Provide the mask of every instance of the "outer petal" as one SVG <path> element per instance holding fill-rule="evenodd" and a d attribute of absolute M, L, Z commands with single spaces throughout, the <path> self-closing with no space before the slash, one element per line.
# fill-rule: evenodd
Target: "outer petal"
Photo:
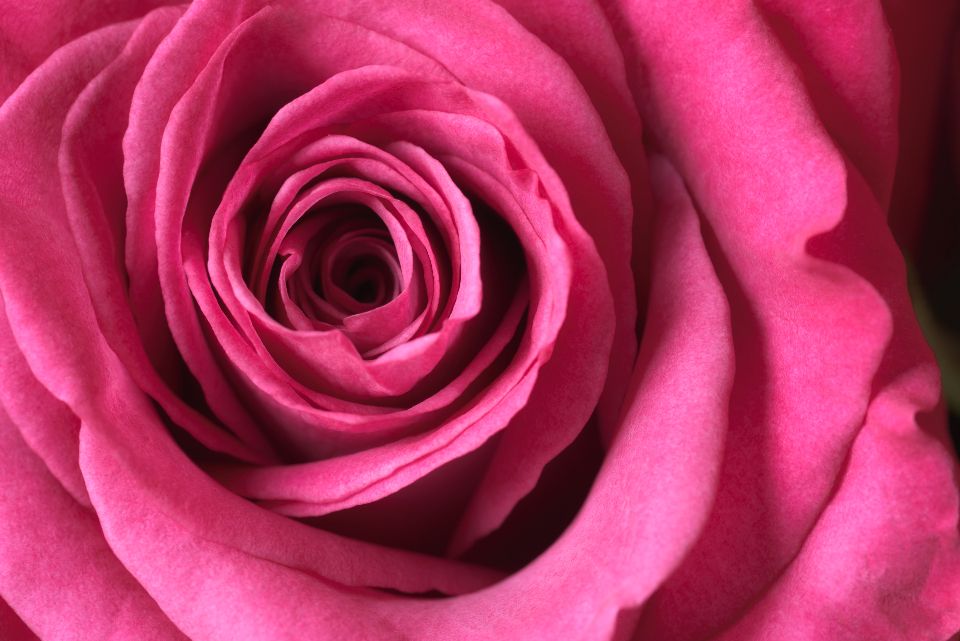
<path fill-rule="evenodd" d="M 13 338 L 0 297 L 0 371 L 3 377 L 0 387 L 0 407 L 5 411 L 19 431 L 22 438 L 44 463 L 50 471 L 71 495 L 81 504 L 90 505 L 78 465 L 79 431 L 79 421 L 68 407 L 49 393 L 33 374 Z"/>
<path fill-rule="evenodd" d="M 635 305 L 639 306 L 638 324 L 642 324 L 643 313 L 648 297 L 651 230 L 653 212 L 646 156 L 642 143 L 641 121 L 629 89 L 624 55 L 601 3 L 590 0 L 567 0 L 563 2 L 539 3 L 522 0 L 495 0 L 519 23 L 559 55 L 575 74 L 601 119 L 630 183 L 633 206 L 632 236 L 619 239 L 615 244 L 604 234 L 598 244 L 607 261 L 611 286 L 619 302 L 623 331 L 629 327 L 629 318 L 623 313 L 631 308 L 624 299 L 631 296 L 625 275 L 617 274 L 622 253 L 631 255 L 637 295 Z M 626 350 L 630 355 L 613 361 L 609 386 L 599 408 L 599 412 L 617 411 L 627 380 L 626 372 L 617 368 L 632 365 L 633 351 Z M 586 224 L 591 231 L 621 223 L 606 219 L 608 214 L 589 208 L 579 214 L 585 219 L 597 219 Z M 618 426 L 601 421 L 608 439 Z M 633 240 L 628 247 L 618 246 L 626 240 Z"/>
<path fill-rule="evenodd" d="M 155 7 L 175 3 L 175 0 L 114 0 L 103 2 L 77 2 L 73 0 L 39 0 L 11 1 L 0 2 L 0 105 L 9 96 L 30 72 L 55 50 L 83 34 L 111 24 L 126 21 L 145 14 Z"/>
<path fill-rule="evenodd" d="M 629 3 L 625 13 L 633 30 L 631 46 L 646 73 L 638 95 L 654 136 L 669 150 L 716 237 L 714 249 L 731 302 L 737 339 L 737 377 L 731 407 L 731 426 L 718 499 L 703 536 L 683 565 L 644 609 L 637 638 L 704 639 L 737 618 L 794 559 L 832 496 L 853 442 L 872 404 L 884 403 L 882 391 L 911 365 L 891 356 L 911 347 L 913 327 L 897 268 L 899 258 L 876 212 L 889 193 L 891 154 L 890 55 L 884 50 L 864 61 L 859 48 L 835 50 L 828 34 L 837 29 L 836 41 L 879 42 L 884 25 L 876 9 L 866 5 L 856 19 L 831 3 L 814 3 L 808 10 L 769 3 L 760 10 L 752 3 L 673 3 L 668 11 L 646 3 Z M 930 409 L 935 401 L 936 380 L 923 379 L 916 409 Z M 916 556 L 910 571 L 919 584 L 928 569 Z M 846 101 L 857 95 L 869 98 L 867 107 Z M 842 123 L 858 120 L 870 125 L 845 130 Z M 956 493 L 948 486 L 941 487 L 947 503 Z M 890 557 L 880 561 L 890 568 L 897 562 Z"/>
<path fill-rule="evenodd" d="M 0 592 L 11 606 L 45 639 L 72 639 L 85 634 L 106 638 L 180 639 L 180 635 L 115 558 L 102 538 L 96 518 L 73 500 L 25 444 L 5 411 L 0 414 L 0 433 L 4 491 L 0 493 L 2 578 Z M 35 221 L 42 219 L 40 212 L 54 213 L 59 191 L 55 172 L 46 172 L 48 183 L 25 182 L 17 172 L 38 172 L 41 165 L 54 166 L 59 139 L 35 135 L 56 130 L 43 127 L 44 119 L 63 121 L 72 96 L 122 48 L 134 26 L 125 24 L 105 29 L 56 53 L 43 71 L 32 76 L 16 96 L 0 107 L 0 147 L 9 161 L 0 172 L 3 197 L 0 208 L 6 234 L 0 255 L 0 281 L 5 309 L 28 347 L 24 355 L 29 363 L 35 345 L 30 339 L 33 317 L 51 313 L 38 311 L 36 296 L 50 290 L 61 303 L 84 299 L 85 289 L 67 280 L 48 290 L 44 281 L 64 268 L 78 274 L 70 259 L 70 240 L 65 239 L 60 256 L 43 254 L 44 263 L 30 265 L 16 259 L 23 254 L 41 256 L 34 250 L 42 242 L 36 227 L 18 224 L 17 216 L 29 212 Z M 67 339 L 60 361 L 76 364 L 98 348 L 95 342 L 81 346 Z M 49 455 L 49 468 L 70 479 L 70 468 L 58 450 Z M 69 79 L 45 90 L 44 78 L 62 73 Z M 34 118 L 19 118 L 26 104 Z M 3 401 L 21 410 L 16 398 Z M 64 221 L 60 218 L 55 227 L 63 234 Z M 90 319 L 81 315 L 72 320 L 82 323 Z M 7 344 L 3 352 L 17 348 Z M 48 601 L 57 598 L 56 608 Z M 18 322 L 25 315 L 32 320 Z"/>
<path fill-rule="evenodd" d="M 5 413 L 0 410 L 0 509 L 0 594 L 44 641 L 92 639 L 117 640 L 138 639 L 162 641 L 184 638 L 114 556 L 103 538 L 96 516 L 75 502 L 24 443 Z"/>
<path fill-rule="evenodd" d="M 866 425 L 855 442 L 839 488 L 798 555 L 777 582 L 731 629 L 719 637 L 722 641 L 740 641 L 769 638 L 791 641 L 822 639 L 858 641 L 865 638 L 910 641 L 943 641 L 960 629 L 960 548 L 956 535 L 957 511 L 956 497 L 943 490 L 954 483 L 955 465 L 939 439 L 924 431 L 926 426 L 942 434 L 940 412 L 919 416 L 915 425 L 909 388 L 917 385 L 929 389 L 935 370 L 931 367 L 909 371 L 885 397 L 873 405 Z"/>

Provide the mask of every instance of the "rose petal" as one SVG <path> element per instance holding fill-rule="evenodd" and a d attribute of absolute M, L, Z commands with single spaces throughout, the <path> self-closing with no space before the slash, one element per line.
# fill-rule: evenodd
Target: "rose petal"
<path fill-rule="evenodd" d="M 673 6 L 669 12 L 635 2 L 628 7 L 638 54 L 646 62 L 648 89 L 643 102 L 656 137 L 666 145 L 714 232 L 720 273 L 731 298 L 737 345 L 737 382 L 734 389 L 727 454 L 714 513 L 702 537 L 685 562 L 645 608 L 640 629 L 680 639 L 702 638 L 733 619 L 771 583 L 796 554 L 830 498 L 849 448 L 863 421 L 892 331 L 890 312 L 901 304 L 889 296 L 898 286 L 888 272 L 899 260 L 893 249 L 876 238 L 884 234 L 862 177 L 827 138 L 787 55 L 752 4 L 732 5 L 703 21 L 705 8 L 692 2 Z M 833 18 L 829 12 L 818 14 L 821 27 L 829 31 Z M 866 29 L 883 28 L 876 14 Z M 890 60 L 888 53 L 879 52 L 878 65 Z M 870 185 L 877 193 L 884 194 L 884 185 Z"/>
<path fill-rule="evenodd" d="M 574 636 L 587 639 L 609 638 L 621 608 L 641 604 L 679 563 L 704 526 L 716 489 L 725 434 L 726 412 L 733 375 L 732 338 L 728 306 L 700 236 L 699 223 L 684 186 L 669 163 L 659 158 L 650 165 L 659 207 L 653 245 L 654 280 L 647 331 L 628 394 L 622 425 L 580 514 L 558 541 L 534 562 L 489 589 L 440 603 L 410 604 L 409 620 L 430 622 L 428 638 L 497 639 L 520 638 L 536 641 Z"/>
<path fill-rule="evenodd" d="M 168 620 L 149 596 L 118 561 L 104 540 L 96 516 L 73 500 L 27 447 L 5 413 L 0 408 L 0 465 L 4 471 L 0 483 L 0 594 L 42 639 L 75 639 L 79 630 L 89 637 L 100 639 L 152 639 L 159 640 L 186 639 Z"/>
<path fill-rule="evenodd" d="M 523 127 L 539 145 L 547 162 L 559 174 L 557 178 L 542 176 L 548 192 L 554 193 L 562 183 L 579 222 L 593 240 L 602 259 L 614 300 L 616 327 L 608 380 L 613 390 L 605 393 L 602 409 L 605 422 L 615 422 L 624 387 L 636 353 L 636 299 L 630 260 L 633 214 L 627 175 L 612 149 L 610 139 L 595 108 L 566 62 L 501 8 L 485 0 L 470 0 L 462 11 L 450 11 L 445 0 L 392 2 L 388 10 L 373 5 L 327 2 L 324 10 L 389 36 L 433 57 L 467 86 L 500 98 L 515 114 Z M 504 59 L 509 59 L 510 73 L 502 73 Z M 611 424 L 601 427 L 608 434 L 616 430 Z"/>
<path fill-rule="evenodd" d="M 890 34 L 884 24 L 882 6 L 874 0 L 858 0 L 843 3 L 832 1 L 799 4 L 783 0 L 762 0 L 758 6 L 761 15 L 793 63 L 812 106 L 837 148 L 865 178 L 878 201 L 884 208 L 889 205 L 898 143 L 895 98 L 898 88 L 896 51 L 890 46 Z"/>
<path fill-rule="evenodd" d="M 633 362 L 634 338 L 627 335 L 631 313 L 637 314 L 637 325 L 642 327 L 649 286 L 651 229 L 653 211 L 645 150 L 643 146 L 641 120 L 629 88 L 623 49 L 618 42 L 609 16 L 604 12 L 611 7 L 589 0 L 567 0 L 561 3 L 533 3 L 522 0 L 495 0 L 518 22 L 558 54 L 576 75 L 602 120 L 613 147 L 630 181 L 633 209 L 631 246 L 619 246 L 626 237 L 604 231 L 604 227 L 613 225 L 606 215 L 598 215 L 595 206 L 575 207 L 581 200 L 576 188 L 569 188 L 577 216 L 592 236 L 600 231 L 597 247 L 605 262 L 611 289 L 616 301 L 618 334 L 607 385 L 598 407 L 603 437 L 606 443 L 616 432 L 619 407 Z M 623 255 L 630 255 L 636 286 L 636 297 L 630 301 L 627 296 L 630 285 L 626 275 L 619 273 Z M 565 181 L 571 179 L 562 168 L 557 171 Z M 553 160 L 550 150 L 544 147 L 549 159 Z"/>
<path fill-rule="evenodd" d="M 151 498 L 141 507 L 176 511 L 208 499 L 214 499 L 183 522 L 213 514 L 216 521 L 198 524 L 221 529 L 200 535 L 237 544 L 237 523 L 245 524 L 240 534 L 252 555 L 280 558 L 285 562 L 332 579 L 416 592 L 438 589 L 452 593 L 483 587 L 497 575 L 465 565 L 405 554 L 343 540 L 270 513 L 225 491 L 196 469 L 172 441 L 149 400 L 136 385 L 101 335 L 62 211 L 56 207 L 61 192 L 55 172 L 39 172 L 47 181 L 32 181 L 30 191 L 14 190 L 17 178 L 6 171 L 0 175 L 4 193 L 15 194 L 19 200 L 3 209 L 12 230 L 0 247 L 0 285 L 13 334 L 31 369 L 52 394 L 71 407 L 80 419 L 83 431 L 102 430 L 102 437 L 87 437 L 87 441 L 111 442 L 103 451 L 87 447 L 87 469 L 82 469 L 88 490 L 96 485 L 90 480 L 100 478 L 109 490 L 106 497 L 90 495 L 102 524 L 124 516 L 132 494 L 134 503 L 145 500 L 142 492 L 164 488 L 162 496 Z M 0 108 L 0 144 L 7 158 L 17 159 L 9 167 L 45 166 L 56 161 L 59 127 L 49 124 L 65 118 L 71 100 L 108 61 L 118 56 L 134 25 L 121 25 L 86 36 L 58 53 L 34 76 L 36 82 L 18 92 Z M 97 477 L 97 460 L 146 455 L 127 484 L 114 472 Z M 18 131 L 51 133 L 54 140 L 35 135 L 30 145 L 18 144 Z M 41 255 L 33 249 L 41 242 L 53 242 L 63 250 L 56 255 Z M 47 521 L 55 534 L 63 524 L 56 519 Z M 17 502 L 0 501 L 2 509 L 16 509 Z M 57 307 L 36 304 L 46 299 L 58 301 Z M 10 527 L 21 527 L 22 521 L 9 518 Z M 32 527 L 42 520 L 38 515 L 28 521 Z M 188 481 L 178 492 L 177 479 Z M 31 547 L 23 546 L 24 554 L 34 554 Z M 12 459 L 29 461 L 17 452 Z M 120 493 L 112 504 L 110 491 Z M 10 535 L 2 541 L 23 541 Z M 71 546 L 58 544 L 58 549 L 69 551 Z M 231 516 L 230 505 L 241 510 Z M 136 547 L 143 541 L 130 540 Z"/>
<path fill-rule="evenodd" d="M 724 641 L 771 638 L 787 641 L 816 638 L 857 641 L 866 638 L 910 641 L 946 639 L 960 627 L 960 549 L 957 539 L 957 497 L 943 490 L 954 484 L 955 465 L 943 444 L 946 436 L 940 412 L 926 415 L 914 424 L 916 410 L 910 389 L 928 390 L 935 387 L 936 370 L 927 364 L 910 370 L 873 402 L 865 425 L 855 441 L 837 491 L 798 554 L 774 585 L 720 639 Z M 917 349 L 926 351 L 918 341 Z"/>
<path fill-rule="evenodd" d="M 37 381 L 16 344 L 4 311 L 0 296 L 0 369 L 3 373 L 3 383 L 0 387 L 0 405 L 20 432 L 20 435 L 53 475 L 78 503 L 89 506 L 89 501 L 77 462 L 79 443 L 79 421 L 69 408 L 52 395 Z"/>
<path fill-rule="evenodd" d="M 273 546 L 259 532 L 236 532 L 229 511 L 244 504 L 228 495 L 218 498 L 218 516 L 200 507 L 209 488 L 184 472 L 178 450 L 165 439 L 151 439 L 130 450 L 104 440 L 110 432 L 82 430 L 82 463 L 95 505 L 102 499 L 115 508 L 105 511 L 104 526 L 115 549 L 163 607 L 190 634 L 212 639 L 256 639 L 269 627 L 271 639 L 298 639 L 313 633 L 304 622 L 313 622 L 325 632 L 436 639 L 555 639 L 574 630 L 599 639 L 610 629 L 621 604 L 641 602 L 680 558 L 706 516 L 714 489 L 732 364 L 726 306 L 697 231 L 695 216 L 675 177 L 665 168 L 665 213 L 660 238 L 656 272 L 664 278 L 655 288 L 649 340 L 637 371 L 632 406 L 583 512 L 559 542 L 532 565 L 485 590 L 447 600 L 399 600 L 331 589 L 331 584 L 264 559 L 265 551 L 249 556 L 215 542 L 228 527 L 235 544 Z M 135 477 L 180 467 L 146 500 L 143 491 L 154 492 Z M 661 451 L 660 459 L 636 459 L 637 452 Z M 336 568 L 339 555 L 327 554 L 328 574 Z M 279 543 L 288 552 L 299 548 L 286 538 Z M 130 523 L 141 524 L 148 532 L 130 531 Z M 690 390 L 678 404 L 678 390 Z M 688 386 L 692 376 L 703 385 Z M 638 477 L 652 482 L 637 484 Z"/>
<path fill-rule="evenodd" d="M 175 4 L 177 0 L 140 0 L 121 2 L 78 4 L 70 0 L 44 1 L 42 2 L 21 2 L 5 7 L 0 17 L 0 40 L 5 44 L 0 51 L 0 105 L 21 84 L 28 74 L 57 49 L 84 34 L 109 25 L 133 19 L 148 13 L 156 7 L 168 4 Z M 69 20 L 64 21 L 63 16 L 69 16 Z M 61 28 L 50 28 L 58 24 Z"/>
<path fill-rule="evenodd" d="M 180 399 L 157 374 L 148 361 L 143 346 L 136 334 L 117 257 L 123 236 L 122 220 L 115 215 L 123 210 L 123 186 L 119 179 L 121 161 L 119 143 L 125 116 L 123 112 L 139 75 L 158 42 L 168 31 L 179 16 L 179 11 L 170 9 L 155 12 L 141 21 L 126 50 L 83 90 L 71 108 L 64 124 L 64 140 L 58 156 L 67 218 L 76 240 L 87 285 L 91 290 L 99 323 L 104 327 L 104 334 L 111 346 L 126 363 L 142 384 L 177 422 L 200 441 L 215 450 L 229 452 L 248 460 L 269 460 L 269 447 L 260 441 L 255 452 L 247 451 L 229 435 L 212 425 Z M 116 112 L 107 118 L 112 128 L 90 126 L 91 120 L 101 118 L 111 110 Z"/>

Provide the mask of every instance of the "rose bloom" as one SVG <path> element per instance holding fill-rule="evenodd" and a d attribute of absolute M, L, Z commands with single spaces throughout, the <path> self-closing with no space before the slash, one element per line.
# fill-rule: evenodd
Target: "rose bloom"
<path fill-rule="evenodd" d="M 945 640 L 960 629 L 957 465 L 946 433 L 938 370 L 911 309 L 903 260 L 887 224 L 898 167 L 913 156 L 898 138 L 920 116 L 900 86 L 925 87 L 922 19 L 944 24 L 935 11 L 867 0 L 607 2 L 592 0 L 200 0 L 184 6 L 129 0 L 3 2 L 0 29 L 0 631 L 2 639 L 548 641 Z M 898 189 L 901 210 L 920 188 Z"/>

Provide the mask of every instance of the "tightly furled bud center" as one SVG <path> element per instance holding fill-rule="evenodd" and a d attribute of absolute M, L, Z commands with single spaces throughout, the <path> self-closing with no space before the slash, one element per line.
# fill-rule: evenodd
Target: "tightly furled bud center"
<path fill-rule="evenodd" d="M 258 248 L 250 257 L 246 268 L 247 280 L 270 316 L 290 329 L 304 331 L 343 331 L 364 359 L 374 358 L 401 342 L 430 330 L 436 319 L 436 306 L 427 314 L 431 295 L 441 296 L 434 282 L 429 287 L 424 279 L 450 270 L 437 259 L 446 260 L 446 248 L 434 246 L 425 230 L 423 213 L 388 191 L 362 178 L 328 178 L 316 177 L 316 185 L 295 198 L 287 208 L 281 221 L 268 213 L 259 226 L 257 217 L 264 215 L 253 209 L 251 221 L 253 228 L 262 227 L 257 242 Z M 425 228 L 434 227 L 428 220 Z"/>

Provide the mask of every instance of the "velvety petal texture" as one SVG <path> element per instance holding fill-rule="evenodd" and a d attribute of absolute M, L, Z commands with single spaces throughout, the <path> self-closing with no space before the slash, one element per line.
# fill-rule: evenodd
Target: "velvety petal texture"
<path fill-rule="evenodd" d="M 0 637 L 17 639 L 372 640 L 944 640 L 960 629 L 957 463 L 946 436 L 938 370 L 911 311 L 902 259 L 886 220 L 924 189 L 922 171 L 902 168 L 933 135 L 915 122 L 935 99 L 916 94 L 918 65 L 943 53 L 914 39 L 910 26 L 945 17 L 931 8 L 901 22 L 904 8 L 871 0 L 622 2 L 197 0 L 189 3 L 26 3 L 0 10 Z"/>

